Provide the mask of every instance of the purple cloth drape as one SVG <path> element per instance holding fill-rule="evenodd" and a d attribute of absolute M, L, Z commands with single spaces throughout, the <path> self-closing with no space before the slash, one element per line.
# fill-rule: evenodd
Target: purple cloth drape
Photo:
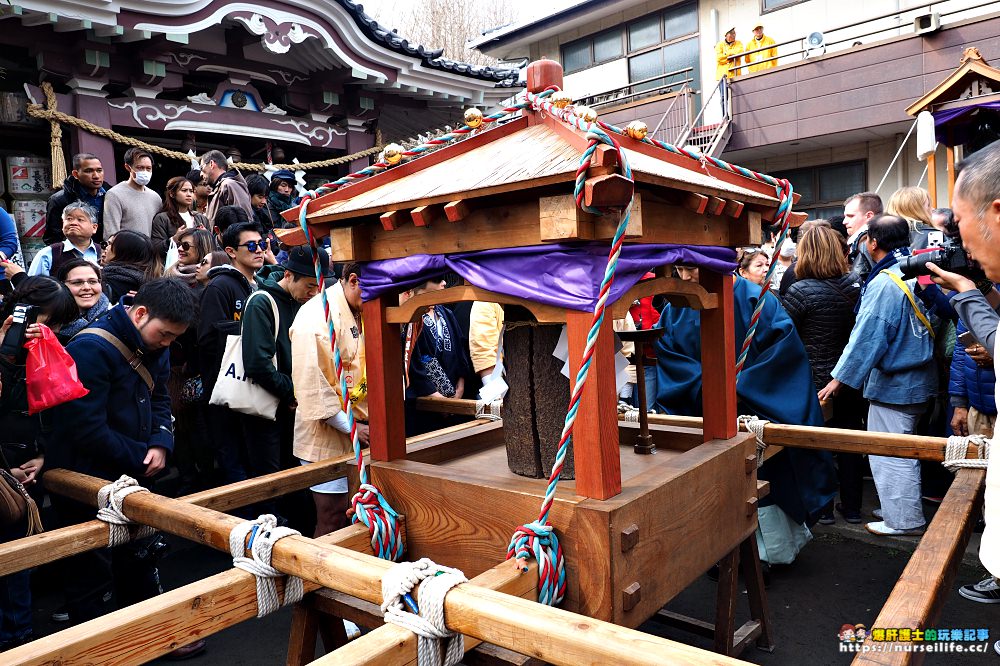
<path fill-rule="evenodd" d="M 369 262 L 365 265 L 361 295 L 366 302 L 388 292 L 409 289 L 452 270 L 474 286 L 544 304 L 576 310 L 591 311 L 596 303 L 609 252 L 608 243 L 556 244 L 441 255 L 420 254 L 402 258 Z M 725 247 L 658 244 L 656 245 L 623 245 L 609 299 L 613 303 L 652 269 L 665 264 L 691 265 L 721 273 L 732 273 L 735 269 L 735 251 Z"/>
<path fill-rule="evenodd" d="M 948 136 L 944 126 L 961 117 L 970 114 L 977 109 L 986 109 L 1000 111 L 1000 101 L 981 102 L 972 106 L 934 111 L 932 114 L 934 118 L 936 139 L 942 143 L 948 145 Z M 955 145 L 966 142 L 965 134 L 968 130 L 967 121 L 963 123 L 951 124 L 952 131 L 956 133 L 954 137 Z"/>

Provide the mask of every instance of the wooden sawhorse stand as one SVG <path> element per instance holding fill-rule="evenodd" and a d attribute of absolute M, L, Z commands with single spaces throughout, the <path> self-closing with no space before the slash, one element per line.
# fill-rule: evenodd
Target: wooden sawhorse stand
<path fill-rule="evenodd" d="M 752 642 L 756 642 L 757 648 L 771 653 L 775 648 L 770 622 L 761 564 L 757 547 L 755 532 L 751 534 L 718 563 L 719 571 L 715 623 L 710 623 L 664 609 L 659 610 L 651 619 L 657 622 L 703 636 L 714 640 L 714 651 L 727 656 L 738 657 Z M 744 578 L 750 610 L 750 619 L 739 628 L 735 628 L 736 599 L 740 596 L 738 574 L 741 570 Z M 766 493 L 766 484 L 759 488 Z"/>

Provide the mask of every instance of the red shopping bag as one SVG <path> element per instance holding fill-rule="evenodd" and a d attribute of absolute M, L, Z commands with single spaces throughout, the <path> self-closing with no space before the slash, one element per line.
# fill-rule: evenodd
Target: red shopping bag
<path fill-rule="evenodd" d="M 24 345 L 28 352 L 26 362 L 26 383 L 29 414 L 35 414 L 41 411 L 84 396 L 89 392 L 79 381 L 75 362 L 57 339 L 54 333 L 46 325 L 39 325 L 43 337 L 29 339 Z"/>

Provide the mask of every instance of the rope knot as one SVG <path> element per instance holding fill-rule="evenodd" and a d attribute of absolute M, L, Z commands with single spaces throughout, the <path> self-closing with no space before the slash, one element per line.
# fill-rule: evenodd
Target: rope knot
<path fill-rule="evenodd" d="M 460 570 L 438 565 L 426 557 L 414 562 L 397 563 L 382 576 L 382 601 L 381 608 L 386 622 L 408 629 L 418 635 L 418 666 L 450 666 L 460 663 L 464 655 L 464 636 L 448 630 L 444 618 L 444 604 L 447 593 L 454 587 L 468 581 Z M 403 603 L 419 583 L 419 608 L 412 612 L 406 610 Z M 442 658 L 440 641 L 446 639 L 445 650 Z"/>
<path fill-rule="evenodd" d="M 763 454 L 768 445 L 763 439 L 764 429 L 766 425 L 771 422 L 753 415 L 742 415 L 737 418 L 738 425 L 743 427 L 755 436 L 756 442 L 757 468 L 759 468 L 764 462 Z"/>
<path fill-rule="evenodd" d="M 391 507 L 376 487 L 367 483 L 361 483 L 359 490 L 351 499 L 354 514 L 352 522 L 362 522 L 369 530 L 373 549 L 380 558 L 396 562 L 404 555 L 404 547 L 399 528 L 398 515 Z"/>
<path fill-rule="evenodd" d="M 126 475 L 122 475 L 118 480 L 104 486 L 98 491 L 97 500 L 98 508 L 97 519 L 109 524 L 109 546 L 113 547 L 125 544 L 134 539 L 143 538 L 156 534 L 156 530 L 147 526 L 139 526 L 123 514 L 123 501 L 129 495 L 136 492 L 149 492 L 146 488 L 139 485 L 138 481 Z"/>
<path fill-rule="evenodd" d="M 279 603 L 276 583 L 276 579 L 285 575 L 271 565 L 273 545 L 279 540 L 288 536 L 300 535 L 299 531 L 286 527 L 278 527 L 276 517 L 267 513 L 252 521 L 247 521 L 233 528 L 230 534 L 229 543 L 234 566 L 255 575 L 258 611 L 257 617 L 261 618 L 284 606 L 298 602 L 302 598 L 304 590 L 302 579 L 288 575 L 285 586 L 283 602 Z M 245 557 L 245 549 L 250 549 L 251 557 Z M 248 534 L 251 542 L 245 545 Z"/>
<path fill-rule="evenodd" d="M 965 437 L 961 436 L 950 436 L 947 440 L 944 459 L 942 463 L 945 468 L 952 472 L 965 468 L 979 468 L 984 470 L 988 465 L 990 441 L 986 436 L 977 434 Z M 977 445 L 977 458 L 967 460 L 968 447 L 970 443 Z"/>
<path fill-rule="evenodd" d="M 539 564 L 539 602 L 548 605 L 557 605 L 562 601 L 566 586 L 564 557 L 558 538 L 551 524 L 536 521 L 519 526 L 516 530 L 508 547 L 507 559 L 515 558 L 519 568 L 526 572 L 526 561 L 533 557 Z"/>

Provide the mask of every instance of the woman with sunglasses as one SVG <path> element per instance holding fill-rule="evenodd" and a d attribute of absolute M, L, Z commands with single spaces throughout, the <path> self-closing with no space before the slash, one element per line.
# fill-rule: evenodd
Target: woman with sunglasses
<path fill-rule="evenodd" d="M 103 243 L 104 252 L 102 257 L 104 290 L 111 302 L 115 303 L 130 292 L 137 291 L 142 284 L 159 276 L 162 272 L 162 264 L 156 254 L 149 238 L 140 233 L 128 230 L 120 230 Z"/>
<path fill-rule="evenodd" d="M 197 277 L 197 273 L 202 260 L 213 251 L 214 241 L 211 233 L 203 229 L 192 228 L 180 230 L 176 237 L 178 256 L 178 261 L 171 265 L 163 274 L 167 277 L 173 277 L 181 279 L 194 289 L 200 287 Z"/>
<path fill-rule="evenodd" d="M 62 340 L 67 341 L 109 309 L 111 305 L 110 300 L 103 292 L 101 271 L 99 267 L 83 259 L 74 259 L 63 264 L 55 277 L 68 288 L 79 308 L 79 317 L 74 321 L 62 327 L 59 336 Z"/>
<path fill-rule="evenodd" d="M 167 184 L 161 212 L 154 216 L 152 224 L 151 239 L 154 247 L 162 258 L 166 257 L 172 239 L 179 243 L 179 233 L 186 229 L 208 228 L 209 222 L 208 217 L 194 210 L 195 194 L 193 183 L 185 177 L 179 176 L 170 179 Z"/>

